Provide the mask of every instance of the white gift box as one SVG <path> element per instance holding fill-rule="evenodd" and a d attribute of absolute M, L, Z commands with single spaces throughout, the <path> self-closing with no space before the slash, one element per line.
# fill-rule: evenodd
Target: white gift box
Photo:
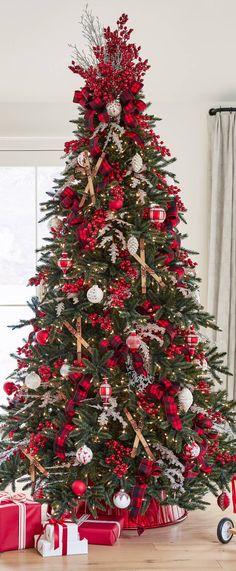
<path fill-rule="evenodd" d="M 52 524 L 46 522 L 44 531 L 42 535 L 36 535 L 34 538 L 34 543 L 35 547 L 43 557 L 57 556 L 79 554 L 88 554 L 88 543 L 87 539 L 80 540 L 78 529 L 78 525 L 72 522 L 66 522 L 62 524 L 58 523 Z M 59 536 L 59 546 L 55 547 L 55 531 Z"/>

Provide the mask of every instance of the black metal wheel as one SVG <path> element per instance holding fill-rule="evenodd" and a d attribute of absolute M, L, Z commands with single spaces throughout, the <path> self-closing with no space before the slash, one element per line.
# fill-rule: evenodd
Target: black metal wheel
<path fill-rule="evenodd" d="M 217 527 L 217 536 L 219 541 L 224 544 L 228 543 L 232 538 L 233 537 L 233 533 L 231 531 L 232 528 L 234 528 L 234 525 L 232 520 L 226 517 L 220 520 Z"/>

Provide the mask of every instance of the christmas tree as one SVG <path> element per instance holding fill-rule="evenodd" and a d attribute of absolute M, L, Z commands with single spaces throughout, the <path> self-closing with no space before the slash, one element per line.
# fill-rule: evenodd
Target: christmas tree
<path fill-rule="evenodd" d="M 83 87 L 75 92 L 74 100 L 79 106 L 79 115 L 75 122 L 74 139 L 65 143 L 65 168 L 43 207 L 44 218 L 49 219 L 51 234 L 42 250 L 35 277 L 30 279 L 30 285 L 40 286 L 40 295 L 30 302 L 34 315 L 30 321 L 21 321 L 18 326 L 31 325 L 33 330 L 16 355 L 17 368 L 3 386 L 9 398 L 1 417 L 3 439 L 0 444 L 0 484 L 2 489 L 20 477 L 26 487 L 32 485 L 35 498 L 50 503 L 56 516 L 74 511 L 80 498 L 86 499 L 88 508 L 93 515 L 112 506 L 129 507 L 131 519 L 145 512 L 152 498 L 163 504 L 176 504 L 187 509 L 205 508 L 204 496 L 209 489 L 224 504 L 227 499 L 225 493 L 235 468 L 235 441 L 233 435 L 234 403 L 227 401 L 227 393 L 214 387 L 227 372 L 223 363 L 223 357 L 202 332 L 202 328 L 216 328 L 214 320 L 199 302 L 199 279 L 189 252 L 183 245 L 184 236 L 177 225 L 185 220 L 185 208 L 179 195 L 179 186 L 169 167 L 174 159 L 154 129 L 157 121 L 144 101 L 143 78 L 150 65 L 140 57 L 140 48 L 130 41 L 131 31 L 127 26 L 128 17 L 124 14 L 118 20 L 116 29 L 105 28 L 86 10 L 82 18 L 83 32 L 89 43 L 88 55 L 74 47 L 74 57 L 70 69 L 85 80 Z"/>

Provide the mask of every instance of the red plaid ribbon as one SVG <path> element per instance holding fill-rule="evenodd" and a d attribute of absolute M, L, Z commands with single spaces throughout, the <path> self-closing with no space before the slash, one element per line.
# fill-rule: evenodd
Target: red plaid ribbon
<path fill-rule="evenodd" d="M 131 501 L 130 516 L 131 519 L 135 520 L 139 514 L 145 494 L 147 486 L 148 479 L 152 476 L 156 476 L 157 477 L 161 475 L 161 470 L 157 464 L 152 460 L 147 458 L 143 458 L 140 463 L 137 472 L 137 481 L 132 491 Z"/>
<path fill-rule="evenodd" d="M 176 199 L 175 197 L 170 200 L 169 205 L 166 212 L 166 218 L 164 222 L 163 227 L 165 227 L 169 230 L 171 230 L 177 226 L 179 224 L 180 220 L 178 216 L 178 211 L 176 203 Z"/>
<path fill-rule="evenodd" d="M 149 394 L 154 397 L 158 400 L 162 402 L 165 411 L 166 417 L 168 421 L 174 429 L 178 431 L 182 429 L 182 424 L 178 414 L 178 409 L 177 404 L 174 397 L 176 396 L 179 390 L 179 383 L 173 383 L 169 380 L 164 378 L 158 385 L 154 384 L 149 388 Z"/>
<path fill-rule="evenodd" d="M 91 384 L 91 375 L 82 375 L 81 380 L 77 384 L 76 390 L 73 396 L 73 400 L 69 400 L 66 407 L 66 414 L 69 419 L 72 419 L 75 413 L 74 408 L 78 406 L 80 402 L 86 398 Z M 67 422 L 62 428 L 55 438 L 54 445 L 54 455 L 62 460 L 65 460 L 65 445 L 68 437 L 70 433 L 75 429 L 75 425 Z"/>

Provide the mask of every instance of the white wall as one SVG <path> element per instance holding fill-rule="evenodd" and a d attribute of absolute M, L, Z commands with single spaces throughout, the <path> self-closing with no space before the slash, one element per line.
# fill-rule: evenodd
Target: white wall
<path fill-rule="evenodd" d="M 188 210 L 188 246 L 200 252 L 199 263 L 199 275 L 203 277 L 202 292 L 202 301 L 206 302 L 207 274 L 207 256 L 209 221 L 209 192 L 207 182 L 208 153 L 207 134 L 208 109 L 213 106 L 236 103 L 236 76 L 235 72 L 236 38 L 235 30 L 236 10 L 236 0 L 145 0 L 120 0 L 108 2 L 104 0 L 90 0 L 90 7 L 105 25 L 111 25 L 122 12 L 129 12 L 131 26 L 135 29 L 134 38 L 142 47 L 142 54 L 149 59 L 152 67 L 146 79 L 145 92 L 148 100 L 152 101 L 152 111 L 164 119 L 159 125 L 159 132 L 178 160 L 174 168 L 183 189 L 183 198 Z M 38 2 L 30 0 L 1 0 L 0 45 L 1 86 L 0 97 L 0 136 L 71 137 L 72 126 L 67 122 L 76 115 L 76 107 L 71 103 L 73 92 L 80 84 L 78 78 L 66 69 L 70 61 L 69 43 L 83 43 L 79 21 L 84 4 L 74 0 L 42 0 Z"/>

